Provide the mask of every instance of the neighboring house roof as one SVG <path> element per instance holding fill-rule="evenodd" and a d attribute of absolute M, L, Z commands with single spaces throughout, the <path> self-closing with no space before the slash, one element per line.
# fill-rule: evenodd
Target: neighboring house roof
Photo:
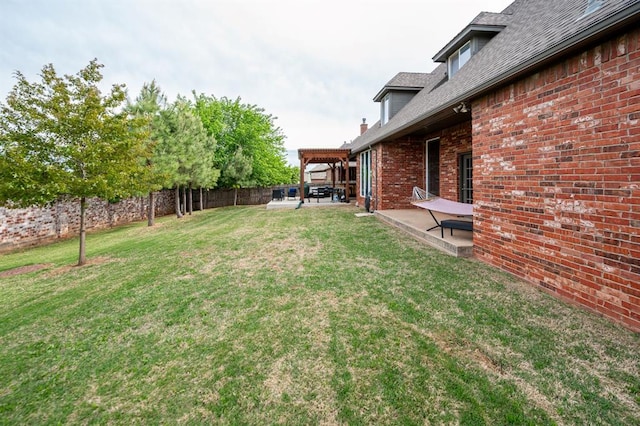
<path fill-rule="evenodd" d="M 640 17 L 640 0 L 613 0 L 596 2 L 602 6 L 588 14 L 584 14 L 589 2 L 585 0 L 516 0 L 500 14 L 482 12 L 444 48 L 452 49 L 460 35 L 475 25 L 498 25 L 504 27 L 449 80 L 439 84 L 446 76 L 446 64 L 442 64 L 429 74 L 429 82 L 435 82 L 426 86 L 403 108 L 383 126 L 377 123 L 350 144 L 353 154 L 366 149 L 371 145 L 407 134 L 418 128 L 423 128 L 445 111 L 463 101 L 467 101 L 498 86 L 505 84 L 521 76 L 610 32 L 635 21 Z"/>
<path fill-rule="evenodd" d="M 324 172 L 329 168 L 329 166 L 325 164 L 316 164 L 308 170 L 309 173 L 313 173 Z"/>
<path fill-rule="evenodd" d="M 312 173 L 326 172 L 332 168 L 329 164 L 316 164 L 316 165 L 308 170 L 311 174 Z M 349 163 L 349 167 L 356 167 L 356 162 L 354 161 L 350 161 Z"/>

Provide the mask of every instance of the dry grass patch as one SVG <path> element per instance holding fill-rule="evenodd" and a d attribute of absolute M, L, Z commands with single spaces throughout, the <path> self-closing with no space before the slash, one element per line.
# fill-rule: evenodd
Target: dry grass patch
<path fill-rule="evenodd" d="M 7 278 L 12 276 L 34 272 L 44 269 L 50 268 L 53 264 L 36 264 L 32 265 L 27 265 L 19 267 L 14 268 L 0 272 L 0 278 Z"/>

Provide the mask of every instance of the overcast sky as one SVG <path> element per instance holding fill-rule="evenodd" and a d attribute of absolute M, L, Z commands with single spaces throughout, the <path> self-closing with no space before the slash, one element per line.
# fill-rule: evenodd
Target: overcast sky
<path fill-rule="evenodd" d="M 501 12 L 512 0 L 215 0 L 77 0 L 0 0 L 0 99 L 2 103 L 15 83 L 14 72 L 19 69 L 30 81 L 36 81 L 43 65 L 52 63 L 59 74 L 74 74 L 95 58 L 104 65 L 105 89 L 112 83 L 126 83 L 130 99 L 136 97 L 143 83 L 155 79 L 171 102 L 179 94 L 190 96 L 192 91 L 218 97 L 241 98 L 243 102 L 257 105 L 276 118 L 275 122 L 286 136 L 286 149 L 336 147 L 357 137 L 362 117 L 372 124 L 378 120 L 380 106 L 371 99 L 398 72 L 430 72 L 436 67 L 431 58 L 481 11 Z"/>

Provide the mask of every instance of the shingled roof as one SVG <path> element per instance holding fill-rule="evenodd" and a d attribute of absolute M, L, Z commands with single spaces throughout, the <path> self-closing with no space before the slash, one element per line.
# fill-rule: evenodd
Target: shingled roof
<path fill-rule="evenodd" d="M 638 20 L 640 16 L 640 0 L 612 0 L 601 2 L 601 7 L 586 15 L 587 0 L 516 0 L 499 14 L 482 12 L 468 25 L 498 25 L 504 27 L 449 80 L 439 85 L 446 77 L 446 64 L 442 64 L 429 74 L 424 88 L 403 108 L 383 126 L 377 123 L 349 145 L 353 153 L 359 152 L 376 143 L 394 139 L 410 132 L 417 126 L 424 127 L 439 114 L 463 101 L 468 101 L 496 87 L 507 83 L 563 55 L 573 52 L 579 47 L 615 29 Z"/>
<path fill-rule="evenodd" d="M 411 90 L 418 91 L 431 86 L 430 82 L 433 80 L 433 75 L 429 73 L 422 73 L 400 72 L 387 83 L 373 99 L 375 101 L 380 101 L 389 90 L 398 90 L 402 91 Z"/>

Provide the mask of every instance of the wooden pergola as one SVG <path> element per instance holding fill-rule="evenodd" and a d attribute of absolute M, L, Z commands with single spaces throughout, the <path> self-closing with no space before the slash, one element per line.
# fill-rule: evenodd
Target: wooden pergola
<path fill-rule="evenodd" d="M 332 182 L 334 188 L 335 190 L 335 173 L 333 173 L 335 169 L 336 163 L 341 163 L 346 173 L 345 197 L 349 201 L 349 159 L 350 149 L 299 149 L 298 153 L 300 161 L 300 200 L 304 202 L 304 177 L 305 169 L 308 164 L 328 164 L 332 169 Z"/>

